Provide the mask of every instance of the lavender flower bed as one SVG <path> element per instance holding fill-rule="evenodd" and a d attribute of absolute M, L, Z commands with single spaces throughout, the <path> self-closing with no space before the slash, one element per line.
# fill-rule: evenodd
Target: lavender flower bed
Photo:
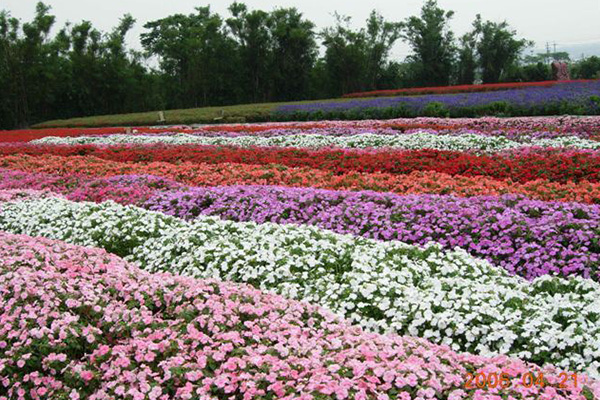
<path fill-rule="evenodd" d="M 428 104 L 435 102 L 440 103 L 450 111 L 461 109 L 465 110 L 502 102 L 515 109 L 524 110 L 524 114 L 535 115 L 551 113 L 555 110 L 543 110 L 550 106 L 555 107 L 561 104 L 568 104 L 585 109 L 585 113 L 596 114 L 600 113 L 600 103 L 591 100 L 591 96 L 600 96 L 600 80 L 589 82 L 575 82 L 558 84 L 551 87 L 541 87 L 488 92 L 435 95 L 390 97 L 324 102 L 316 102 L 278 106 L 273 114 L 283 116 L 290 114 L 309 114 L 320 113 L 326 115 L 331 112 L 362 111 L 369 109 L 389 109 L 403 107 L 410 112 L 420 115 L 424 112 Z"/>
<path fill-rule="evenodd" d="M 404 196 L 371 192 L 350 192 L 262 186 L 235 186 L 230 187 L 195 188 L 181 191 L 158 193 L 145 204 L 145 208 L 190 220 L 200 215 L 211 215 L 230 220 L 314 225 L 337 232 L 388 241 L 393 240 L 422 245 L 431 241 L 438 242 L 447 248 L 462 247 L 473 255 L 484 258 L 514 274 L 530 279 L 547 274 L 568 276 L 579 275 L 597 280 L 599 276 L 600 246 L 600 206 L 536 201 L 517 196 L 459 198 L 451 196 L 421 195 Z"/>

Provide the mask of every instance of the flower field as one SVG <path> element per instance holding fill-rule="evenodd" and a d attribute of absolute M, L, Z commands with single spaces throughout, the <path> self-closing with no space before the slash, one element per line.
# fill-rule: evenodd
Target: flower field
<path fill-rule="evenodd" d="M 431 94 L 415 96 L 400 95 L 394 97 L 350 98 L 339 101 L 315 102 L 282 105 L 276 108 L 275 115 L 281 119 L 345 119 L 374 117 L 379 118 L 391 118 L 399 116 L 449 116 L 456 117 L 486 115 L 502 115 L 515 116 L 572 114 L 581 115 L 597 115 L 600 111 L 600 80 L 588 81 L 563 81 L 550 86 L 531 85 L 524 87 L 502 88 L 503 90 L 450 93 L 439 94 L 435 91 Z"/>
<path fill-rule="evenodd" d="M 431 118 L 162 127 L 27 130 L 0 132 L 0 400 L 58 399 L 207 400 L 345 400 L 468 400 L 600 400 L 600 117 L 525 117 L 466 119 Z M 518 90 L 558 90 L 544 86 Z"/>
<path fill-rule="evenodd" d="M 346 94 L 341 97 L 348 98 L 379 97 L 386 97 L 406 95 L 444 94 L 455 93 L 465 93 L 482 92 L 497 91 L 513 89 L 521 89 L 535 87 L 551 87 L 559 84 L 572 83 L 578 81 L 541 81 L 537 82 L 517 82 L 503 83 L 483 84 L 461 85 L 447 86 L 429 87 L 411 88 L 387 90 L 381 90 L 365 92 L 359 92 Z M 578 80 L 584 82 L 587 80 Z"/>

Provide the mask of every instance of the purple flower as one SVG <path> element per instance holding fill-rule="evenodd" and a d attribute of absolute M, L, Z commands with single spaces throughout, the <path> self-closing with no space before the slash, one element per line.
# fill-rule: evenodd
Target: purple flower
<path fill-rule="evenodd" d="M 571 203 L 536 201 L 514 195 L 462 198 L 450 196 L 426 195 L 401 196 L 387 193 L 334 191 L 305 188 L 289 188 L 265 186 L 235 186 L 229 187 L 196 188 L 172 192 L 158 193 L 145 204 L 146 208 L 190 220 L 200 215 L 211 215 L 230 220 L 314 225 L 340 233 L 357 235 L 380 240 L 397 240 L 412 244 L 424 244 L 430 241 L 438 242 L 446 248 L 460 247 L 509 271 L 530 279 L 546 274 L 561 275 L 578 275 L 597 278 L 600 258 L 600 206 Z"/>

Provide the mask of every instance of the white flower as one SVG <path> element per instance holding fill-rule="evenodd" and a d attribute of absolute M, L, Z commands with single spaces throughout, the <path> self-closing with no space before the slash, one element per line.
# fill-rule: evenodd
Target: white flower
<path fill-rule="evenodd" d="M 595 317 L 600 309 L 600 285 L 594 281 L 578 278 L 543 277 L 531 282 L 508 274 L 460 249 L 445 251 L 436 246 L 426 253 L 416 247 L 397 242 L 382 242 L 335 234 L 313 227 L 230 222 L 212 218 L 202 218 L 189 222 L 130 206 L 126 207 L 110 202 L 99 204 L 70 202 L 62 199 L 51 198 L 3 204 L 0 214 L 0 229 L 8 232 L 47 237 L 72 243 L 101 247 L 126 256 L 148 271 L 165 271 L 198 277 L 211 277 L 255 284 L 259 288 L 294 298 L 318 303 L 368 329 L 430 338 L 434 342 L 447 344 L 459 352 L 474 348 L 485 354 L 501 353 L 543 363 L 551 363 L 575 371 L 586 371 L 596 377 L 600 363 L 600 323 Z M 344 254 L 352 257 L 352 267 L 337 271 L 333 268 Z M 558 288 L 554 294 L 541 289 L 541 285 L 549 281 Z M 518 309 L 508 306 L 514 298 L 523 299 Z M 554 321 L 559 313 L 567 322 Z M 561 290 L 561 285 L 569 285 L 569 290 Z M 412 259 L 409 254 L 421 255 Z"/>
<path fill-rule="evenodd" d="M 59 137 L 46 137 L 30 142 L 37 144 L 69 145 L 80 144 L 105 145 L 128 144 L 155 144 L 182 145 L 186 144 L 207 145 L 230 145 L 244 147 L 258 146 L 267 147 L 297 147 L 316 148 L 329 147 L 352 148 L 372 148 L 429 149 L 463 151 L 470 150 L 493 152 L 532 146 L 561 148 L 566 147 L 585 149 L 600 149 L 600 142 L 573 136 L 539 139 L 523 136 L 518 141 L 508 139 L 502 136 L 490 136 L 481 134 L 465 133 L 448 135 L 425 132 L 390 135 L 369 133 L 346 136 L 339 136 L 314 134 L 285 135 L 270 137 L 264 137 L 255 135 L 232 137 L 209 137 L 191 134 L 134 135 L 120 134 L 97 136 Z"/>

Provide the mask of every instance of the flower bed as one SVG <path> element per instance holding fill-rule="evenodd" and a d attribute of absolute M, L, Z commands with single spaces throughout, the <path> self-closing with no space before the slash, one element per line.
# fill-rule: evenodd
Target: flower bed
<path fill-rule="evenodd" d="M 419 96 L 382 97 L 370 99 L 346 99 L 338 101 L 317 101 L 298 104 L 289 104 L 280 106 L 275 109 L 272 116 L 273 119 L 305 120 L 310 119 L 369 119 L 378 118 L 385 119 L 401 117 L 427 116 L 474 117 L 486 115 L 520 116 L 573 114 L 571 115 L 598 115 L 600 111 L 600 79 L 584 82 L 561 83 L 550 87 L 532 87 L 528 88 L 476 93 L 448 94 L 434 94 Z"/>
<path fill-rule="evenodd" d="M 554 138 L 532 138 L 525 136 L 521 137 L 519 141 L 510 140 L 502 136 L 491 136 L 468 133 L 453 135 L 441 135 L 436 133 L 420 132 L 398 135 L 383 135 L 371 133 L 360 133 L 355 135 L 341 136 L 315 134 L 285 135 L 270 137 L 252 136 L 224 137 L 209 137 L 187 134 L 163 135 L 124 135 L 84 136 L 63 138 L 59 137 L 48 137 L 32 141 L 31 144 L 48 145 L 120 145 L 127 144 L 146 145 L 151 144 L 174 145 L 203 145 L 249 147 L 281 147 L 314 148 L 332 147 L 343 148 L 389 148 L 411 150 L 431 149 L 453 151 L 496 152 L 525 147 L 589 149 L 600 150 L 600 142 L 573 136 Z"/>
<path fill-rule="evenodd" d="M 356 92 L 343 95 L 342 97 L 347 98 L 376 97 L 402 96 L 411 95 L 438 94 L 468 93 L 495 91 L 513 89 L 522 89 L 536 87 L 551 87 L 556 85 L 577 82 L 589 82 L 593 80 L 571 80 L 569 81 L 550 81 L 528 82 L 495 83 L 491 84 L 479 84 L 430 87 L 408 88 L 388 90 L 383 90 L 364 92 Z"/>
<path fill-rule="evenodd" d="M 70 175 L 61 179 L 49 174 L 32 174 L 9 170 L 0 170 L 0 188 L 53 190 L 70 200 L 99 202 L 112 200 L 125 205 L 132 204 L 189 220 L 202 215 L 210 215 L 234 221 L 244 221 L 304 224 L 314 225 L 337 232 L 381 240 L 397 240 L 411 244 L 426 244 L 432 240 L 448 248 L 461 247 L 473 255 L 485 258 L 493 264 L 530 279 L 549 273 L 563 275 L 578 274 L 588 277 L 598 275 L 600 223 L 600 208 L 579 203 L 552 203 L 529 200 L 520 196 L 458 198 L 453 196 L 423 195 L 401 196 L 388 193 L 331 191 L 308 188 L 291 188 L 267 186 L 247 186 L 195 188 L 188 189 L 172 181 L 148 175 L 126 175 L 95 179 L 90 177 Z M 72 182 L 70 188 L 55 182 Z"/>
<path fill-rule="evenodd" d="M 119 162 L 166 162 L 175 164 L 192 163 L 207 163 L 218 164 L 231 163 L 259 165 L 276 164 L 281 166 L 310 168 L 341 175 L 357 172 L 400 174 L 406 174 L 416 171 L 434 171 L 451 175 L 484 176 L 501 180 L 509 179 L 523 183 L 540 179 L 564 183 L 581 181 L 600 182 L 600 152 L 588 150 L 568 151 L 559 149 L 537 150 L 515 150 L 506 154 L 474 154 L 456 151 L 420 150 L 377 150 L 266 148 L 249 148 L 206 146 L 192 146 L 130 145 L 105 147 L 88 145 L 66 146 L 42 146 L 28 145 L 0 147 L 0 157 L 5 160 L 18 154 L 37 156 L 46 155 L 58 155 L 66 157 L 86 155 Z M 71 162 L 63 158 L 62 163 Z"/>
<path fill-rule="evenodd" d="M 252 134 L 263 136 L 276 136 L 289 134 L 312 133 L 346 135 L 356 132 L 398 133 L 419 130 L 426 130 L 436 132 L 455 132 L 470 131 L 492 134 L 516 139 L 523 134 L 544 137 L 554 137 L 564 135 L 578 136 L 584 138 L 597 138 L 600 134 L 600 117 L 590 116 L 585 117 L 567 116 L 558 117 L 526 117 L 504 118 L 487 117 L 483 118 L 435 118 L 427 117 L 384 120 L 302 122 L 275 122 L 259 124 L 230 124 L 197 126 L 133 127 L 131 132 L 144 133 L 164 133 L 183 132 L 206 136 L 235 136 Z M 0 142 L 25 142 L 50 136 L 69 137 L 126 133 L 126 128 L 120 127 L 111 128 L 83 128 L 39 129 L 0 131 Z"/>
<path fill-rule="evenodd" d="M 447 119 L 438 118 L 250 124 L 0 132 L 0 221 L 0 400 L 171 400 L 345 400 L 510 400 L 553 399 L 594 400 L 600 395 L 600 338 L 600 116 L 584 117 Z M 343 109 L 349 104 L 398 99 L 350 100 L 341 108 L 298 113 L 303 118 L 393 116 L 422 112 L 428 115 L 540 112 L 600 112 L 600 82 L 562 84 L 548 89 L 523 89 L 516 101 L 485 103 L 501 92 L 438 97 L 480 99 L 480 104 L 426 104 L 389 108 Z M 478 379 L 495 375 L 506 384 L 483 389 Z M 532 92 L 547 98 L 535 101 Z"/>
<path fill-rule="evenodd" d="M 475 256 L 484 258 L 514 274 L 518 274 L 529 279 L 551 273 L 562 275 L 581 274 L 586 277 L 600 278 L 600 206 L 589 206 L 577 203 L 552 203 L 530 200 L 517 196 L 460 198 L 434 195 L 404 196 L 367 192 L 339 192 L 310 189 L 295 189 L 276 187 L 242 187 L 201 188 L 156 194 L 142 207 L 190 220 L 202 215 L 211 215 L 234 221 L 272 222 L 282 224 L 308 224 L 345 234 L 351 234 L 381 240 L 398 240 L 406 243 L 424 245 L 432 241 L 451 249 L 459 246 Z"/>
<path fill-rule="evenodd" d="M 152 275 L 100 250 L 78 247 L 55 241 L 0 233 L 0 293 L 4 302 L 0 304 L 0 364 L 2 391 L 8 398 L 99 399 L 228 399 L 234 396 L 245 399 L 266 398 L 297 399 L 406 399 L 415 397 L 459 399 L 505 393 L 517 399 L 541 396 L 554 399 L 585 400 L 600 394 L 600 385 L 582 376 L 578 385 L 569 384 L 561 389 L 557 370 L 550 368 L 541 369 L 503 356 L 491 358 L 455 353 L 446 346 L 437 346 L 421 339 L 370 334 L 348 325 L 318 307 L 287 300 L 243 286 L 209 280 L 197 280 L 164 274 Z M 463 389 L 466 372 L 505 373 L 515 388 L 467 391 Z M 546 387 L 518 388 L 522 376 L 531 372 L 545 374 Z"/>
<path fill-rule="evenodd" d="M 35 173 L 39 172 L 65 175 L 74 174 L 98 177 L 107 177 L 124 174 L 153 175 L 173 180 L 190 186 L 251 185 L 272 185 L 296 187 L 310 187 L 326 189 L 365 190 L 403 194 L 450 194 L 463 197 L 482 195 L 522 194 L 531 199 L 547 201 L 563 201 L 600 204 L 600 184 L 583 181 L 576 183 L 570 182 L 563 184 L 540 179 L 522 184 L 509 180 L 497 180 L 479 176 L 455 176 L 434 172 L 415 172 L 404 175 L 377 173 L 350 173 L 335 175 L 322 170 L 307 168 L 292 168 L 274 165 L 212 164 L 154 162 L 150 163 L 113 162 L 89 156 L 74 156 L 67 158 L 56 156 L 33 156 L 17 155 L 0 157 L 0 167 Z M 5 188 L 20 188 L 9 182 Z M 52 178 L 60 181 L 61 177 Z"/>
<path fill-rule="evenodd" d="M 126 207 L 110 202 L 100 204 L 71 202 L 61 199 L 41 199 L 2 204 L 0 216 L 0 230 L 67 241 L 74 244 L 98 247 L 136 262 L 149 272 L 165 272 L 253 284 L 258 288 L 326 307 L 369 330 L 390 331 L 426 338 L 437 343 L 450 345 L 453 349 L 481 354 L 499 353 L 514 356 L 542 365 L 546 363 L 599 376 L 600 346 L 597 339 L 600 334 L 600 284 L 588 279 L 544 277 L 528 282 L 467 254 L 464 250 L 444 251 L 437 246 L 429 246 L 423 249 L 397 242 L 381 242 L 335 234 L 315 228 L 272 224 L 235 223 L 206 217 L 189 222 L 130 206 Z"/>

